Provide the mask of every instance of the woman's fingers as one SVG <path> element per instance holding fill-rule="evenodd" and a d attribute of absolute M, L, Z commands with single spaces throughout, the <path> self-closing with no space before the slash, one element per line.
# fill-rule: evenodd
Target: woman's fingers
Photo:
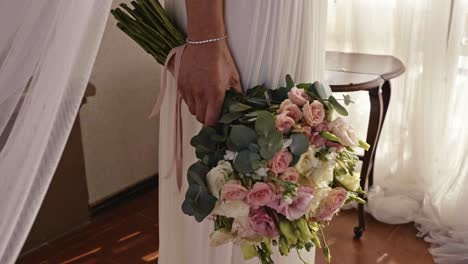
<path fill-rule="evenodd" d="M 203 97 L 197 96 L 195 99 L 196 116 L 198 121 L 201 123 L 204 123 L 205 119 L 206 110 L 207 106 L 206 101 Z"/>
<path fill-rule="evenodd" d="M 214 94 L 213 96 L 207 105 L 207 110 L 205 116 L 204 124 L 209 126 L 210 125 L 214 125 L 218 122 L 220 115 L 224 99 L 224 94 Z"/>
<path fill-rule="evenodd" d="M 240 77 L 238 75 L 235 77 L 233 77 L 230 79 L 229 88 L 233 88 L 234 89 L 238 92 L 241 93 L 243 91 L 242 86 L 240 81 Z"/>

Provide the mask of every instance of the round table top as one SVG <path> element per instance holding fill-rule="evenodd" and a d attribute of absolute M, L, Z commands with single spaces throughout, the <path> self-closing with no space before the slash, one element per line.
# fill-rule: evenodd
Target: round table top
<path fill-rule="evenodd" d="M 355 53 L 334 52 L 330 51 L 326 53 L 326 79 L 330 86 L 334 92 L 346 92 L 368 90 L 374 89 L 381 86 L 385 82 L 397 77 L 404 73 L 405 67 L 400 60 L 392 56 Z"/>

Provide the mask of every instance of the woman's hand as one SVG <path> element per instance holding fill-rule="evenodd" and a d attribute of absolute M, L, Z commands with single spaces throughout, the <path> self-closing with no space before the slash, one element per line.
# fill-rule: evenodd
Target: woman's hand
<path fill-rule="evenodd" d="M 197 45 L 188 44 L 183 53 L 178 80 L 178 88 L 191 113 L 196 116 L 198 121 L 207 125 L 212 125 L 217 123 L 221 113 L 225 92 L 231 88 L 233 88 L 240 92 L 242 91 L 238 70 L 232 57 L 228 46 L 226 40 Z"/>

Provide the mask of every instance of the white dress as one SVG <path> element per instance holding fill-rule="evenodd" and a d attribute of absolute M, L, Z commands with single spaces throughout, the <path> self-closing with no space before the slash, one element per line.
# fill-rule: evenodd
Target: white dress
<path fill-rule="evenodd" d="M 324 44 L 325 40 L 327 0 L 225 0 L 225 15 L 229 44 L 240 73 L 244 89 L 263 83 L 273 87 L 283 84 L 285 75 L 289 72 L 296 81 L 311 82 L 323 78 L 325 54 Z M 210 247 L 208 236 L 213 231 L 213 223 L 209 221 L 199 224 L 191 217 L 185 216 L 180 209 L 188 183 L 184 177 L 181 193 L 178 190 L 175 176 L 167 178 L 160 178 L 159 193 L 159 232 L 160 236 L 159 253 L 160 251 L 159 264 L 228 264 L 259 263 L 256 259 L 245 262 L 237 245 L 229 244 L 216 248 Z M 159 153 L 160 175 L 166 175 L 173 155 L 175 110 L 173 111 L 176 100 L 176 90 L 173 84 L 173 80 L 169 80 L 169 86 L 162 107 L 160 118 L 160 141 Z M 183 144 L 184 152 L 183 169 L 185 174 L 187 169 L 196 159 L 192 148 L 189 143 L 191 137 L 197 133 L 201 126 L 183 104 L 182 110 L 183 128 Z M 181 28 L 185 28 L 185 0 L 166 0 L 165 7 Z M 289 257 L 281 257 L 277 251 L 273 257 L 276 264 L 294 264 L 301 263 L 293 250 Z M 310 263 L 314 263 L 315 251 L 309 253 L 305 251 L 300 254 Z"/>

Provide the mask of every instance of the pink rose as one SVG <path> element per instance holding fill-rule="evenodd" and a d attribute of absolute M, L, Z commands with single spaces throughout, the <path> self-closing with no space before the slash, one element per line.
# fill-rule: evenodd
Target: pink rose
<path fill-rule="evenodd" d="M 315 99 L 312 103 L 306 102 L 302 109 L 304 118 L 307 124 L 313 127 L 318 125 L 322 123 L 324 120 L 325 116 L 325 112 L 324 107 L 322 103 L 316 100 Z"/>
<path fill-rule="evenodd" d="M 300 218 L 306 213 L 310 206 L 313 199 L 313 189 L 309 187 L 300 187 L 296 196 L 295 196 L 290 204 L 285 201 L 282 197 L 275 200 L 267 206 L 273 209 L 280 214 L 284 215 L 288 220 L 295 220 Z"/>
<path fill-rule="evenodd" d="M 343 145 L 340 144 L 340 143 L 327 140 L 326 142 L 326 146 L 330 148 L 335 148 L 336 150 L 336 152 L 340 152 L 344 149 Z"/>
<path fill-rule="evenodd" d="M 324 122 L 322 122 L 322 123 L 316 126 L 314 130 L 318 132 L 326 131 L 330 131 L 330 129 L 328 123 Z"/>
<path fill-rule="evenodd" d="M 249 222 L 252 229 L 259 234 L 263 236 L 270 237 L 275 237 L 279 235 L 274 219 L 271 217 L 263 207 L 260 207 L 256 209 L 251 209 L 250 213 L 249 214 Z"/>
<path fill-rule="evenodd" d="M 319 148 L 326 145 L 327 141 L 327 140 L 320 135 L 319 132 L 313 132 L 309 138 L 309 140 L 310 144 L 315 146 L 315 147 Z"/>
<path fill-rule="evenodd" d="M 339 138 L 341 143 L 345 146 L 358 146 L 359 143 L 357 138 L 355 135 L 354 130 L 345 120 L 340 117 L 339 117 L 329 124 L 332 133 L 335 135 Z"/>
<path fill-rule="evenodd" d="M 291 129 L 295 122 L 294 119 L 284 114 L 280 114 L 276 116 L 276 127 L 279 132 L 284 133 L 288 133 Z"/>
<path fill-rule="evenodd" d="M 303 106 L 307 101 L 308 103 L 309 97 L 305 91 L 303 90 L 305 89 L 300 89 L 296 87 L 293 87 L 288 94 L 288 98 L 295 104 L 299 106 Z"/>
<path fill-rule="evenodd" d="M 245 187 L 240 184 L 240 181 L 231 180 L 224 185 L 221 194 L 221 200 L 243 200 L 246 196 L 248 192 L 248 191 Z"/>
<path fill-rule="evenodd" d="M 297 105 L 292 103 L 291 100 L 287 99 L 282 102 L 278 111 L 278 113 L 283 114 L 295 120 L 293 121 L 298 121 L 302 118 L 302 114 L 303 115 L 301 110 Z"/>
<path fill-rule="evenodd" d="M 267 184 L 263 182 L 258 182 L 253 185 L 252 189 L 248 191 L 246 198 L 249 205 L 254 208 L 266 205 L 274 199 L 275 199 L 275 193 L 271 187 Z"/>
<path fill-rule="evenodd" d="M 277 152 L 269 162 L 269 166 L 271 171 L 276 175 L 280 175 L 279 174 L 284 172 L 289 166 L 292 161 L 293 158 L 291 153 L 290 153 L 285 149 L 280 150 L 282 151 Z"/>
<path fill-rule="evenodd" d="M 293 167 L 289 167 L 283 172 L 279 178 L 284 181 L 293 182 L 297 182 L 297 181 L 299 177 L 298 173 L 296 171 Z"/>
<path fill-rule="evenodd" d="M 330 221 L 333 217 L 341 208 L 344 204 L 347 198 L 348 192 L 343 188 L 339 187 L 333 189 L 328 193 L 327 197 L 323 200 L 321 202 L 318 209 L 317 219 L 321 221 Z"/>

